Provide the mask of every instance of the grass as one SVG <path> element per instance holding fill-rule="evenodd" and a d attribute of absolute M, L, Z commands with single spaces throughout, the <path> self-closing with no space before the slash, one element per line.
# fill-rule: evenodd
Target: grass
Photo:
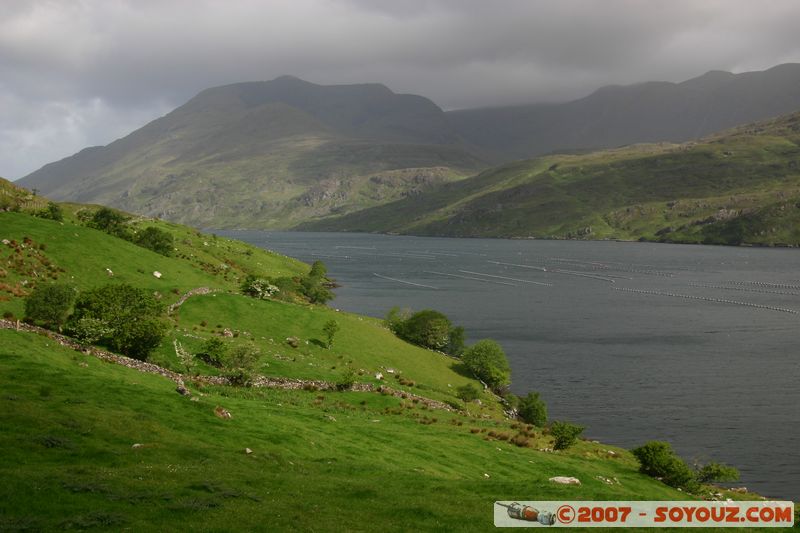
<path fill-rule="evenodd" d="M 487 530 L 491 524 L 494 499 L 682 499 L 686 496 L 636 472 L 636 462 L 627 452 L 614 448 L 620 457 L 611 459 L 605 446 L 583 442 L 566 452 L 547 453 L 470 433 L 472 427 L 508 431 L 508 422 L 414 409 L 397 409 L 403 400 L 372 393 L 324 393 L 297 391 L 212 389 L 196 392 L 197 402 L 178 395 L 169 380 L 109 364 L 56 346 L 46 338 L 10 331 L 0 331 L 1 445 L 0 529 L 109 529 L 160 530 L 190 527 L 205 530 L 282 529 L 303 530 Z M 558 475 L 574 475 L 583 481 L 580 487 L 554 486 L 547 478 Z M 231 420 L 219 419 L 213 412 L 220 405 L 234 414 Z M 595 476 L 618 477 L 620 485 L 606 485 Z M 433 415 L 438 421 L 421 425 L 420 417 Z M 549 440 L 539 432 L 538 442 L 544 446 Z M 401 412 L 387 415 L 387 407 Z"/>
<path fill-rule="evenodd" d="M 504 165 L 466 180 L 447 184 L 418 198 L 403 200 L 334 219 L 304 224 L 301 229 L 396 232 L 425 235 L 645 240 L 731 244 L 800 244 L 800 234 L 796 229 L 800 199 L 800 113 L 744 126 L 691 143 L 638 145 L 577 155 L 560 154 Z"/>

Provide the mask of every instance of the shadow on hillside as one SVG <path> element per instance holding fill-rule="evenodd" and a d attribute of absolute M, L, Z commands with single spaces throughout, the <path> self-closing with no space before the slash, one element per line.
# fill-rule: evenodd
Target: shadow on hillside
<path fill-rule="evenodd" d="M 318 339 L 314 338 L 310 339 L 309 338 L 309 342 L 321 348 L 326 349 L 327 349 L 327 345 L 322 341 Z"/>
<path fill-rule="evenodd" d="M 470 379 L 474 379 L 475 377 L 474 375 L 463 362 L 455 362 L 450 365 L 450 367 L 452 370 L 461 375 Z"/>

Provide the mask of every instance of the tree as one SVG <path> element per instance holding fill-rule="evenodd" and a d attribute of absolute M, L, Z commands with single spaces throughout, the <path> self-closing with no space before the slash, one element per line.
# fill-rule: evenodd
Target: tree
<path fill-rule="evenodd" d="M 226 357 L 223 375 L 229 379 L 232 385 L 241 386 L 250 386 L 255 375 L 256 365 L 260 355 L 258 348 L 252 343 L 240 344 L 231 349 Z"/>
<path fill-rule="evenodd" d="M 478 388 L 470 383 L 465 385 L 461 386 L 456 389 L 456 393 L 457 397 L 466 403 L 476 400 L 480 397 L 480 392 Z"/>
<path fill-rule="evenodd" d="M 715 462 L 710 462 L 696 470 L 696 477 L 698 481 L 702 483 L 723 482 L 735 481 L 739 480 L 740 474 L 737 469 L 728 465 Z"/>
<path fill-rule="evenodd" d="M 25 317 L 31 321 L 50 329 L 55 328 L 61 330 L 69 315 L 76 298 L 76 291 L 73 287 L 63 284 L 41 284 L 36 286 L 25 302 Z"/>
<path fill-rule="evenodd" d="M 465 349 L 465 332 L 464 327 L 458 326 L 450 329 L 447 348 L 446 347 L 446 352 L 451 355 L 459 358 L 463 353 Z"/>
<path fill-rule="evenodd" d="M 88 223 L 89 227 L 95 228 L 110 234 L 127 240 L 131 240 L 130 232 L 127 226 L 128 217 L 117 211 L 106 207 L 102 207 L 92 215 L 92 217 Z"/>
<path fill-rule="evenodd" d="M 574 444 L 585 428 L 584 427 L 567 422 L 556 421 L 551 425 L 550 432 L 554 439 L 553 450 L 561 450 L 566 449 Z"/>
<path fill-rule="evenodd" d="M 327 348 L 331 348 L 335 334 L 339 331 L 340 327 L 337 321 L 331 319 L 324 324 L 323 328 L 323 332 L 326 338 L 327 342 Z"/>
<path fill-rule="evenodd" d="M 541 400 L 538 392 L 531 392 L 519 400 L 518 411 L 519 417 L 528 424 L 532 424 L 541 427 L 545 426 L 547 422 L 547 411 L 546 404 Z"/>
<path fill-rule="evenodd" d="M 212 337 L 204 342 L 199 352 L 196 356 L 197 358 L 206 363 L 217 368 L 221 368 L 225 362 L 227 347 L 226 343 L 217 337 Z"/>
<path fill-rule="evenodd" d="M 301 284 L 304 295 L 308 298 L 311 303 L 318 303 L 323 304 L 335 297 L 325 284 L 327 282 L 326 277 L 327 269 L 323 262 L 318 260 L 314 262 L 308 275 L 301 280 Z"/>
<path fill-rule="evenodd" d="M 81 319 L 94 319 L 94 326 L 102 326 L 108 332 L 96 341 L 123 354 L 139 359 L 145 360 L 149 354 L 160 342 L 167 329 L 162 317 L 163 307 L 148 291 L 125 284 L 120 285 L 107 285 L 81 293 L 75 304 L 75 312 L 71 321 L 70 329 L 77 330 Z"/>
<path fill-rule="evenodd" d="M 148 227 L 136 234 L 133 242 L 138 245 L 165 256 L 172 256 L 174 249 L 174 237 L 168 232 L 155 227 Z"/>
<path fill-rule="evenodd" d="M 650 441 L 641 446 L 630 451 L 636 457 L 640 464 L 640 472 L 652 477 L 661 478 L 664 483 L 673 487 L 690 488 L 696 484 L 695 475 L 682 459 L 675 454 L 669 443 L 661 441 Z"/>
<path fill-rule="evenodd" d="M 388 312 L 386 317 L 384 320 L 384 324 L 393 332 L 398 335 L 400 335 L 402 327 L 405 322 L 411 315 L 411 311 L 406 308 L 402 309 L 399 307 L 395 306 Z"/>
<path fill-rule="evenodd" d="M 510 368 L 505 354 L 501 346 L 496 342 L 490 339 L 484 339 L 471 346 L 465 350 L 462 360 L 469 370 L 477 377 L 494 390 L 498 390 L 510 383 Z"/>
<path fill-rule="evenodd" d="M 443 314 L 434 310 L 423 310 L 413 314 L 401 324 L 398 333 L 400 337 L 412 343 L 426 348 L 440 350 L 446 347 L 450 339 L 451 321 Z"/>

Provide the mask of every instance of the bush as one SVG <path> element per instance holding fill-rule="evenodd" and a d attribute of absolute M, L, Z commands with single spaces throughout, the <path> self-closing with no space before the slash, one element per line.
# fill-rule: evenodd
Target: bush
<path fill-rule="evenodd" d="M 311 269 L 308 275 L 300 280 L 300 284 L 303 290 L 303 294 L 308 298 L 311 303 L 316 303 L 323 304 L 335 297 L 326 285 L 327 281 L 325 277 L 327 273 L 327 269 L 322 261 L 315 261 L 312 265 Z"/>
<path fill-rule="evenodd" d="M 449 333 L 448 344 L 445 351 L 449 354 L 456 357 L 460 357 L 463 353 L 465 349 L 465 331 L 462 326 L 452 327 Z"/>
<path fill-rule="evenodd" d="M 117 211 L 106 207 L 103 207 L 94 213 L 88 223 L 88 226 L 127 240 L 131 240 L 131 234 L 127 225 L 128 217 Z"/>
<path fill-rule="evenodd" d="M 73 287 L 62 284 L 41 284 L 36 286 L 25 302 L 25 318 L 48 328 L 56 328 L 60 330 L 65 323 L 69 315 L 76 298 L 76 291 Z"/>
<path fill-rule="evenodd" d="M 640 447 L 633 449 L 632 453 L 640 463 L 640 472 L 653 477 L 659 478 L 666 484 L 678 488 L 691 488 L 696 484 L 694 474 L 685 462 L 675 454 L 669 443 L 660 441 L 650 441 Z"/>
<path fill-rule="evenodd" d="M 542 427 L 546 425 L 547 421 L 547 410 L 546 405 L 537 392 L 531 392 L 526 396 L 519 399 L 518 412 L 520 418 L 527 423 Z"/>
<path fill-rule="evenodd" d="M 323 327 L 323 332 L 326 338 L 327 343 L 326 345 L 328 349 L 332 346 L 333 340 L 340 327 L 337 321 L 332 319 L 327 321 Z"/>
<path fill-rule="evenodd" d="M 336 389 L 340 391 L 350 390 L 356 382 L 357 373 L 351 368 L 347 368 L 344 372 L 339 378 L 336 383 Z"/>
<path fill-rule="evenodd" d="M 550 433 L 554 438 L 553 450 L 563 450 L 568 448 L 574 444 L 585 428 L 584 427 L 567 422 L 555 421 L 551 426 Z"/>
<path fill-rule="evenodd" d="M 504 352 L 501 346 L 495 341 L 488 339 L 484 339 L 466 349 L 462 357 L 463 362 L 472 373 L 477 377 L 493 389 L 497 390 L 510 383 L 510 368 Z"/>
<path fill-rule="evenodd" d="M 231 384 L 237 386 L 250 386 L 255 375 L 256 364 L 261 354 L 254 344 L 240 344 L 229 351 L 228 355 L 225 359 L 223 375 L 230 380 Z"/>
<path fill-rule="evenodd" d="M 155 227 L 147 227 L 135 236 L 133 242 L 139 246 L 146 248 L 165 256 L 169 256 L 173 255 L 174 249 L 174 237 L 168 232 Z"/>
<path fill-rule="evenodd" d="M 227 346 L 225 342 L 218 338 L 211 338 L 204 342 L 199 353 L 195 356 L 202 361 L 216 368 L 221 368 L 225 362 L 225 357 L 227 350 Z"/>
<path fill-rule="evenodd" d="M 63 209 L 57 203 L 50 201 L 46 208 L 36 212 L 34 215 L 38 217 L 52 220 L 57 221 L 63 221 Z"/>
<path fill-rule="evenodd" d="M 384 323 L 390 330 L 399 336 L 402 327 L 405 322 L 411 315 L 411 311 L 408 309 L 402 309 L 398 307 L 393 307 L 387 314 Z"/>
<path fill-rule="evenodd" d="M 412 343 L 426 348 L 440 350 L 446 347 L 450 339 L 451 322 L 444 314 L 434 310 L 423 310 L 413 314 L 401 324 L 398 333 L 400 337 Z"/>
<path fill-rule="evenodd" d="M 696 479 L 701 483 L 723 482 L 738 481 L 740 476 L 739 472 L 736 468 L 723 464 L 715 462 L 710 462 L 696 470 Z"/>
<path fill-rule="evenodd" d="M 457 388 L 456 393 L 457 397 L 465 403 L 471 402 L 477 400 L 480 396 L 480 390 L 472 384 L 467 384 Z"/>
<path fill-rule="evenodd" d="M 162 318 L 163 307 L 148 291 L 125 284 L 120 285 L 108 285 L 81 293 L 78 297 L 75 306 L 75 312 L 69 324 L 70 331 L 77 333 L 89 326 L 96 333 L 101 335 L 96 341 L 118 352 L 144 361 L 149 354 L 160 342 L 168 328 Z"/>
<path fill-rule="evenodd" d="M 278 287 L 269 282 L 269 280 L 250 275 L 249 275 L 241 285 L 241 289 L 242 293 L 253 298 L 264 299 L 270 298 L 280 291 Z"/>

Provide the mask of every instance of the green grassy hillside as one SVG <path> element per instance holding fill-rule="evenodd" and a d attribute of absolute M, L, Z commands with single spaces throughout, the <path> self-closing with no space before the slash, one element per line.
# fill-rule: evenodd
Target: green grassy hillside
<path fill-rule="evenodd" d="M 287 76 L 266 82 L 243 83 L 207 89 L 177 109 L 109 145 L 89 148 L 61 161 L 52 163 L 22 179 L 20 183 L 58 200 L 97 203 L 200 227 L 231 228 L 286 228 L 305 220 L 353 211 L 409 196 L 441 183 L 466 177 L 486 165 L 449 127 L 441 109 L 423 97 L 396 94 L 381 85 L 320 86 Z"/>
<path fill-rule="evenodd" d="M 174 382 L 158 374 L 144 373 L 60 346 L 53 338 L 11 329 L 0 329 L 0 477 L 0 530 L 96 529 L 101 530 L 299 530 L 330 531 L 485 530 L 492 527 L 492 502 L 499 499 L 683 499 L 688 496 L 638 472 L 638 464 L 627 451 L 584 440 L 565 451 L 551 452 L 553 440 L 546 430 L 507 419 L 496 396 L 483 390 L 479 401 L 466 405 L 457 400 L 455 387 L 475 382 L 455 359 L 402 342 L 376 320 L 305 303 L 254 299 L 238 294 L 239 279 L 246 275 L 273 276 L 305 274 L 309 267 L 294 260 L 233 241 L 202 234 L 188 228 L 151 220 L 131 220 L 134 230 L 154 224 L 176 236 L 175 256 L 165 257 L 77 222 L 87 206 L 68 205 L 64 222 L 41 219 L 24 212 L 0 212 L 3 264 L 0 306 L 5 315 L 21 316 L 24 296 L 34 285 L 56 279 L 83 289 L 124 282 L 153 291 L 171 304 L 186 290 L 204 285 L 219 292 L 191 297 L 168 318 L 171 329 L 149 361 L 178 372 L 187 371 L 174 352 L 176 342 L 193 354 L 204 340 L 216 338 L 230 345 L 253 344 L 261 351 L 256 371 L 268 377 L 336 382 L 351 368 L 358 384 L 374 385 L 369 391 L 304 389 L 248 388 L 208 385 L 218 369 L 202 364 L 183 378 L 191 395 L 177 394 Z M 330 349 L 321 343 L 323 323 L 334 318 L 341 327 Z M 581 486 L 556 485 L 548 478 L 560 475 L 579 477 Z M 381 382 L 398 391 L 396 396 L 379 390 Z M 424 399 L 433 399 L 458 408 L 440 408 Z M 233 418 L 218 417 L 219 408 L 228 410 Z M 296 348 L 286 338 L 297 337 Z"/>
<path fill-rule="evenodd" d="M 301 229 L 396 232 L 429 235 L 598 239 L 633 239 L 734 244 L 800 244 L 800 114 L 796 114 L 738 128 L 692 143 L 640 145 L 578 155 L 553 155 L 506 165 L 457 183 L 448 184 L 412 200 L 405 200 L 328 221 L 301 225 Z"/>

